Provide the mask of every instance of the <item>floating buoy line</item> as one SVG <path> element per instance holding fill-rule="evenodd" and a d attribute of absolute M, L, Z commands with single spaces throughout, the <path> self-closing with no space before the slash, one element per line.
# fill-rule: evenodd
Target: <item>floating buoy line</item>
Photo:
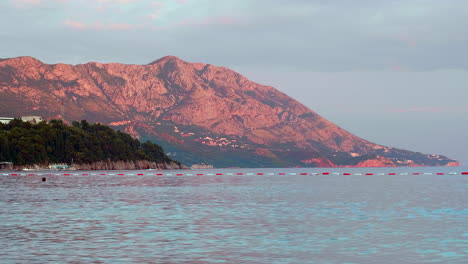
<path fill-rule="evenodd" d="M 468 175 L 468 172 L 398 172 L 400 173 L 392 172 L 382 172 L 378 173 L 372 172 L 357 172 L 353 173 L 347 172 L 229 172 L 225 173 L 217 172 L 201 172 L 191 171 L 193 172 L 181 173 L 170 172 L 144 173 L 121 173 L 123 172 L 115 173 L 40 173 L 2 173 L 3 176 L 53 176 L 89 176 L 87 175 L 96 176 L 137 176 L 265 176 L 276 176 L 274 175 L 285 176 L 287 175 L 292 176 L 339 176 L 337 175 L 349 176 L 353 175 L 358 176 L 382 176 L 386 175 L 390 176 L 403 175 L 416 175 L 414 176 L 423 175 Z"/>

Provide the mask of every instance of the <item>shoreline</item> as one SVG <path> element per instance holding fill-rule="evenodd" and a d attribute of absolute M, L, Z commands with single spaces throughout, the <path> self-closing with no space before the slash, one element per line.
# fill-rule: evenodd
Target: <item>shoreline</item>
<path fill-rule="evenodd" d="M 75 164 L 71 165 L 67 164 L 45 164 L 22 165 L 12 166 L 12 168 L 7 170 L 14 171 L 34 172 L 39 171 L 86 171 L 109 170 L 146 170 L 150 169 L 155 170 L 186 169 L 187 167 L 181 164 L 178 164 L 175 162 L 164 163 L 160 162 L 154 162 L 143 160 L 137 161 L 100 161 L 91 163 L 81 164 Z M 56 165 L 58 167 L 53 168 Z"/>
<path fill-rule="evenodd" d="M 468 175 L 468 166 L 458 166 L 456 167 L 396 167 L 338 168 L 224 168 L 210 169 L 170 168 L 148 169 L 120 169 L 110 170 L 106 169 L 102 170 L 45 170 L 25 171 L 1 170 L 0 174 L 15 176 L 53 175 L 62 176 L 112 175 L 162 176 L 257 176 L 326 176 L 330 177 L 337 176 L 401 176 L 415 177 L 418 176 L 443 175 L 447 176 L 456 175 Z"/>

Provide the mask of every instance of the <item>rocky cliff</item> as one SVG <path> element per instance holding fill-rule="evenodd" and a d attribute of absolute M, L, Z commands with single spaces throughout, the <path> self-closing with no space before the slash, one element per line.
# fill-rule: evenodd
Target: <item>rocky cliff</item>
<path fill-rule="evenodd" d="M 50 65 L 30 57 L 22 57 L 0 60 L 0 113 L 4 116 L 39 115 L 48 118 L 62 118 L 69 121 L 86 119 L 92 122 L 101 122 L 144 139 L 149 139 L 161 145 L 176 159 L 188 165 L 203 162 L 222 167 L 317 166 L 434 166 L 455 165 L 454 161 L 440 155 L 429 155 L 392 148 L 372 143 L 353 135 L 337 126 L 288 96 L 271 87 L 255 83 L 229 69 L 202 63 L 189 63 L 172 56 L 167 56 L 146 65 L 104 64 L 93 62 L 77 65 L 56 64 Z"/>

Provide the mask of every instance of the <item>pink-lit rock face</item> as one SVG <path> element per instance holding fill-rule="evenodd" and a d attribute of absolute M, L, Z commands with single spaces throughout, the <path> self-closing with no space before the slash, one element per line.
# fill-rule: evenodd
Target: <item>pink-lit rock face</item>
<path fill-rule="evenodd" d="M 94 62 L 77 65 L 56 64 L 51 66 L 31 57 L 24 57 L 0 60 L 0 111 L 6 115 L 29 115 L 32 111 L 47 118 L 61 116 L 70 121 L 86 119 L 93 122 L 123 126 L 124 130 L 135 136 L 139 136 L 138 128 L 142 128 L 152 134 L 160 122 L 166 121 L 176 125 L 195 126 L 223 137 L 244 138 L 251 146 L 253 153 L 274 159 L 280 159 L 277 154 L 292 149 L 317 153 L 325 149 L 329 152 L 368 154 L 378 151 L 392 153 L 391 149 L 367 141 L 351 134 L 335 125 L 290 97 L 269 86 L 258 84 L 229 69 L 201 63 L 189 63 L 172 56 L 167 56 L 146 65 L 130 65 L 114 63 L 104 64 Z M 297 165 L 341 166 L 326 158 L 305 154 L 297 158 Z M 356 166 L 396 166 L 393 159 L 378 160 L 374 158 L 360 162 Z M 186 142 L 187 134 L 180 136 L 163 134 L 174 142 Z M 208 145 L 219 146 L 225 143 L 209 141 Z M 441 161 L 439 165 L 444 165 L 452 161 Z M 204 142 L 201 137 L 197 142 Z"/>
<path fill-rule="evenodd" d="M 316 158 L 312 158 L 314 159 L 302 160 L 303 163 L 308 164 L 313 164 L 317 166 L 318 167 L 335 167 L 337 166 L 330 161 L 331 160 Z"/>
<path fill-rule="evenodd" d="M 392 167 L 396 166 L 392 160 L 379 156 L 374 159 L 371 159 L 360 162 L 356 167 Z"/>
<path fill-rule="evenodd" d="M 448 162 L 446 166 L 452 166 L 456 167 L 460 166 L 460 163 L 458 162 Z"/>

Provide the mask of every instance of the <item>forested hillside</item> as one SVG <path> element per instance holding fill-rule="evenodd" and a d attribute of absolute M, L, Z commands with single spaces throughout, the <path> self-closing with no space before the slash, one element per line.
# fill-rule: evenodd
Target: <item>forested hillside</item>
<path fill-rule="evenodd" d="M 60 120 L 53 120 L 49 123 L 43 122 L 36 124 L 25 122 L 19 119 L 15 119 L 8 124 L 0 124 L 0 161 L 10 161 L 17 165 L 57 163 L 64 163 L 84 164 L 102 161 L 137 161 L 144 160 L 154 162 L 169 163 L 173 161 L 164 154 L 163 150 L 160 146 L 148 141 L 143 143 L 127 134 L 119 131 L 115 131 L 105 125 L 99 124 L 90 124 L 84 120 L 80 122 L 74 121 L 71 126 L 66 125 Z"/>

